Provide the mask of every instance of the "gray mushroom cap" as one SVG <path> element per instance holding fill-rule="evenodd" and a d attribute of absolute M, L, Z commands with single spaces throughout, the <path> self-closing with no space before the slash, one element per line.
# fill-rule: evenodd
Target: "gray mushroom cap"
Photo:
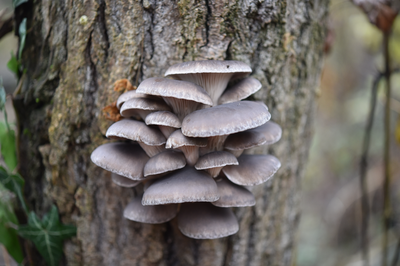
<path fill-rule="evenodd" d="M 106 138 L 123 139 L 128 139 L 144 143 L 148 145 L 155 146 L 161 145 L 166 143 L 166 140 L 162 133 L 156 128 L 150 127 L 143 122 L 130 119 L 124 119 L 111 125 L 108 129 L 106 133 Z"/>
<path fill-rule="evenodd" d="M 157 175 L 172 171 L 185 167 L 186 163 L 185 157 L 182 153 L 170 150 L 166 150 L 149 159 L 144 168 L 144 177 L 155 175 Z"/>
<path fill-rule="evenodd" d="M 241 207 L 254 206 L 256 202 L 254 197 L 252 193 L 244 187 L 234 184 L 225 178 L 220 178 L 216 180 L 216 181 L 220 197 L 218 201 L 212 202 L 213 205 L 220 207 Z"/>
<path fill-rule="evenodd" d="M 163 101 L 161 99 L 145 98 L 132 98 L 127 101 L 121 106 L 120 113 L 123 117 L 127 117 L 128 118 L 132 116 L 136 116 L 139 115 L 142 117 L 143 121 L 149 113 L 157 111 L 169 111 L 171 110 L 167 104 Z"/>
<path fill-rule="evenodd" d="M 117 101 L 117 103 L 116 105 L 119 110 L 123 104 L 127 101 L 133 98 L 146 98 L 150 97 L 145 94 L 135 92 L 137 91 L 135 90 L 130 90 L 132 91 L 128 91 L 120 95 Z"/>
<path fill-rule="evenodd" d="M 215 152 L 211 152 L 206 154 L 199 158 L 196 164 L 195 163 L 195 168 L 198 170 L 207 170 L 207 172 L 213 177 L 217 177 L 223 167 L 227 165 L 238 165 L 238 161 L 234 155 L 228 152 L 224 151 L 217 151 Z"/>
<path fill-rule="evenodd" d="M 182 169 L 171 173 L 162 178 L 157 180 L 147 188 L 143 196 L 142 203 L 144 205 L 155 205 L 172 203 L 193 202 L 210 202 L 218 200 L 219 196 L 218 195 L 217 186 L 214 180 L 204 172 L 198 171 L 191 167 L 186 167 Z"/>
<path fill-rule="evenodd" d="M 207 137 L 225 135 L 247 130 L 262 125 L 268 121 L 271 116 L 266 105 L 258 102 L 244 101 L 240 101 L 216 106 L 209 108 L 195 111 L 184 118 L 182 125 L 182 132 L 185 136 L 192 137 Z"/>
<path fill-rule="evenodd" d="M 159 111 L 150 114 L 146 117 L 145 122 L 147 125 L 151 125 L 166 126 L 174 128 L 180 128 L 181 126 L 181 122 L 177 116 L 175 114 L 168 111 Z"/>
<path fill-rule="evenodd" d="M 262 126 L 245 131 L 229 135 L 224 144 L 224 148 L 230 150 L 240 150 L 247 149 L 261 145 L 268 145 L 272 144 L 276 142 L 280 139 L 282 134 L 282 130 L 280 126 L 272 121 L 268 121 Z"/>
<path fill-rule="evenodd" d="M 232 211 L 228 208 L 219 208 L 209 203 L 186 203 L 181 205 L 181 209 L 178 215 L 178 227 L 183 234 L 191 238 L 200 239 L 213 239 L 225 237 L 236 233 L 239 229 L 239 225 L 237 220 Z"/>
<path fill-rule="evenodd" d="M 112 173 L 111 176 L 113 183 L 114 183 L 119 186 L 124 187 L 126 187 L 131 188 L 136 186 L 142 182 L 138 181 L 135 181 L 120 175 L 116 174 L 117 173 Z"/>
<path fill-rule="evenodd" d="M 257 79 L 250 77 L 241 80 L 237 83 L 227 88 L 221 96 L 218 101 L 218 104 L 222 104 L 239 101 L 244 99 L 248 97 L 256 92 L 260 89 L 261 89 L 262 85 Z"/>
<path fill-rule="evenodd" d="M 92 162 L 98 166 L 104 169 L 109 171 L 129 178 L 133 180 L 143 180 L 143 169 L 145 164 L 149 158 L 145 153 L 138 145 L 127 143 L 108 143 L 102 145 L 98 147 L 92 152 L 91 157 Z"/>
<path fill-rule="evenodd" d="M 271 155 L 249 155 L 243 154 L 238 159 L 239 165 L 227 166 L 223 168 L 223 172 L 229 180 L 236 184 L 244 186 L 252 186 L 260 184 L 270 179 L 276 172 L 280 168 L 281 164 L 277 158 Z"/>
<path fill-rule="evenodd" d="M 154 224 L 158 224 L 166 222 L 172 219 L 177 215 L 178 211 L 178 204 L 172 204 L 153 206 L 143 206 L 141 203 L 141 197 L 137 197 L 128 204 L 124 210 L 124 217 L 130 220 L 143 223 Z"/>

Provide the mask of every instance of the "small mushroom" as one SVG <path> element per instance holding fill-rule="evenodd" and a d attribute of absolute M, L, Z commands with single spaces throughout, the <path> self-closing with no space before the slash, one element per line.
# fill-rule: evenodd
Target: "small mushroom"
<path fill-rule="evenodd" d="M 113 182 L 114 183 L 119 186 L 124 187 L 131 188 L 136 186 L 141 183 L 139 181 L 135 181 L 125 177 L 117 174 L 115 173 L 111 173 L 111 177 Z"/>
<path fill-rule="evenodd" d="M 260 89 L 261 89 L 262 85 L 257 79 L 250 77 L 241 80 L 235 84 L 227 88 L 224 93 L 223 93 L 219 99 L 218 104 L 222 104 L 239 101 L 244 99 L 248 97 L 256 92 Z"/>
<path fill-rule="evenodd" d="M 276 172 L 280 168 L 281 164 L 277 158 L 271 155 L 249 155 L 243 154 L 238 159 L 239 165 L 227 166 L 223 168 L 223 172 L 229 180 L 236 184 L 243 186 L 252 186 L 260 184 L 265 182 L 271 178 Z"/>
<path fill-rule="evenodd" d="M 176 129 L 181 127 L 181 122 L 177 116 L 173 113 L 166 111 L 160 111 L 152 113 L 151 113 L 146 117 L 145 122 L 147 125 L 157 125 L 166 138 L 168 138 Z"/>
<path fill-rule="evenodd" d="M 182 153 L 170 150 L 166 150 L 150 158 L 144 167 L 144 177 L 159 175 L 185 167 L 186 163 L 185 157 Z"/>
<path fill-rule="evenodd" d="M 137 93 L 136 90 L 130 90 L 132 91 L 128 91 L 122 94 L 121 94 L 117 100 L 117 104 L 116 105 L 119 110 L 123 104 L 127 101 L 133 98 L 149 98 L 150 96 L 141 93 Z"/>
<path fill-rule="evenodd" d="M 170 111 L 169 107 L 165 102 L 160 99 L 144 98 L 131 98 L 131 99 L 125 102 L 121 107 L 120 112 L 122 116 L 127 118 L 131 117 L 135 117 L 139 115 L 144 121 L 146 117 L 146 116 L 151 113 L 157 111 Z"/>
<path fill-rule="evenodd" d="M 226 88 L 231 78 L 234 79 L 243 77 L 252 71 L 248 65 L 239 61 L 229 61 L 207 60 L 202 61 L 193 61 L 176 64 L 168 68 L 164 76 L 169 76 L 176 79 L 192 82 L 204 88 L 211 97 L 213 105 L 217 105 L 218 99 Z"/>
<path fill-rule="evenodd" d="M 248 149 L 262 145 L 268 145 L 272 144 L 276 142 L 280 139 L 282 134 L 282 130 L 280 126 L 272 121 L 268 121 L 263 125 L 259 127 L 229 135 L 225 142 L 224 147 L 226 149 L 233 153 L 237 158 L 241 154 L 243 150 Z"/>
<path fill-rule="evenodd" d="M 179 129 L 175 131 L 174 131 L 167 140 L 165 148 L 168 149 L 179 149 L 184 153 L 187 163 L 191 166 L 195 165 L 199 157 L 199 147 L 205 147 L 207 144 L 207 139 L 201 138 L 193 138 L 187 137 L 183 135 L 180 129 Z"/>
<path fill-rule="evenodd" d="M 239 229 L 238 221 L 232 211 L 228 208 L 220 208 L 208 203 L 186 203 L 181 205 L 181 209 L 178 215 L 178 227 L 183 234 L 191 238 L 200 239 L 213 239 L 225 237 L 236 233 Z"/>
<path fill-rule="evenodd" d="M 137 141 L 146 153 L 151 157 L 163 151 L 166 140 L 162 133 L 156 128 L 149 127 L 143 122 L 130 119 L 124 119 L 111 125 L 108 129 L 106 133 L 106 137 L 114 139 L 127 139 Z"/>
<path fill-rule="evenodd" d="M 98 166 L 113 173 L 124 176 L 133 180 L 143 180 L 143 169 L 145 164 L 149 158 L 145 153 L 138 145 L 127 143 L 108 143 L 102 145 L 98 147 L 92 152 L 91 157 L 92 162 Z"/>
<path fill-rule="evenodd" d="M 211 98 L 203 88 L 193 83 L 184 81 L 174 80 L 162 78 L 150 78 L 143 81 L 140 85 L 137 90 L 139 93 L 143 93 L 151 95 L 161 96 L 167 103 L 171 107 L 173 111 L 178 117 L 181 120 L 187 115 L 195 110 L 200 109 L 201 104 L 208 105 L 213 105 Z"/>
<path fill-rule="evenodd" d="M 219 196 L 218 195 L 217 186 L 214 180 L 207 174 L 201 171 L 197 171 L 191 167 L 186 167 L 182 169 L 171 173 L 160 179 L 155 180 L 147 189 L 143 195 L 142 204 L 145 205 L 155 205 L 172 203 L 193 202 L 212 202 L 218 200 Z"/>
<path fill-rule="evenodd" d="M 212 202 L 213 205 L 220 207 L 243 207 L 254 206 L 256 202 L 254 197 L 252 193 L 248 190 L 242 186 L 239 186 L 231 182 L 224 177 L 216 179 L 216 181 L 220 197 L 218 201 Z"/>
<path fill-rule="evenodd" d="M 217 177 L 219 174 L 222 168 L 227 165 L 238 165 L 238 162 L 235 156 L 228 152 L 222 151 L 215 151 L 217 152 L 213 152 L 206 154 L 199 158 L 199 159 L 195 165 L 196 170 L 205 170 L 213 177 Z"/>
<path fill-rule="evenodd" d="M 139 196 L 132 200 L 126 207 L 123 214 L 125 218 L 134 221 L 143 223 L 154 224 L 158 224 L 170 221 L 177 215 L 178 211 L 178 204 L 171 204 L 152 206 L 143 206 L 141 203 L 141 197 Z"/>

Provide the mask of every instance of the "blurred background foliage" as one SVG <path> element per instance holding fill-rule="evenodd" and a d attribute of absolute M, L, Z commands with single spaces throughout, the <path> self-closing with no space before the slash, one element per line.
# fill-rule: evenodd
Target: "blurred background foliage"
<path fill-rule="evenodd" d="M 359 178 L 359 166 L 363 136 L 369 109 L 372 80 L 379 71 L 383 71 L 382 34 L 376 27 L 369 22 L 366 15 L 348 0 L 332 0 L 330 7 L 329 32 L 327 39 L 331 49 L 326 56 L 320 87 L 320 94 L 315 121 L 314 137 L 310 153 L 310 158 L 306 174 L 302 181 L 302 214 L 298 237 L 298 244 L 295 264 L 299 266 L 321 265 L 326 266 L 347 265 L 351 266 L 362 265 L 360 247 L 360 223 L 361 225 Z M 384 80 L 379 85 L 378 99 L 371 142 L 367 180 L 370 198 L 371 214 L 369 237 L 371 244 L 370 253 L 371 265 L 380 265 L 381 257 L 382 214 L 383 150 Z M 392 212 L 389 255 L 391 259 L 396 251 L 396 246 L 400 236 L 400 124 L 400 73 L 392 75 L 391 158 L 391 171 L 392 177 L 391 194 Z M 17 39 L 13 34 L 9 34 L 0 41 L 0 71 L 6 91 L 10 94 L 17 85 L 16 77 L 6 67 L 11 51 L 16 52 Z M 395 21 L 390 41 L 390 52 L 393 68 L 400 68 L 400 16 Z M 12 0 L 0 0 L 0 11 L 8 7 L 12 12 Z M 11 121 L 15 119 L 9 111 Z M 11 109 L 9 103 L 7 109 Z"/>

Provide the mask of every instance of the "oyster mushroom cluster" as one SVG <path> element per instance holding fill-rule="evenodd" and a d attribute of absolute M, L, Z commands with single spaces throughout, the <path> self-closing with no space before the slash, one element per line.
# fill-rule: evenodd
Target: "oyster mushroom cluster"
<path fill-rule="evenodd" d="M 199 239 L 211 239 L 229 236 L 237 232 L 239 228 L 238 222 L 230 207 L 254 206 L 255 198 L 245 186 L 252 186 L 260 184 L 271 178 L 280 166 L 279 160 L 271 155 L 254 155 L 242 154 L 246 149 L 274 143 L 281 138 L 281 127 L 270 120 L 270 113 L 263 103 L 243 100 L 260 89 L 262 84 L 257 80 L 247 76 L 252 69 L 242 61 L 209 61 L 186 62 L 171 66 L 165 74 L 166 78 L 155 77 L 144 80 L 136 90 L 126 92 L 118 98 L 117 104 L 123 119 L 111 125 L 106 134 L 108 138 L 128 141 L 108 143 L 100 146 L 93 151 L 91 158 L 95 164 L 111 172 L 113 182 L 124 187 L 133 187 L 140 183 L 144 183 L 144 193 L 130 202 L 124 211 L 124 216 L 128 219 L 138 222 L 154 224 L 166 222 L 176 217 L 180 231 L 188 237 Z"/>

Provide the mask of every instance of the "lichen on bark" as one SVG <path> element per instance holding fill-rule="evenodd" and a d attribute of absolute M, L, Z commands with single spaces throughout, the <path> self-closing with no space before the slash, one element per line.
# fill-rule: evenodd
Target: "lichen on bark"
<path fill-rule="evenodd" d="M 19 130 L 28 134 L 20 134 L 20 171 L 27 181 L 26 195 L 34 209 L 43 213 L 52 201 L 56 203 L 65 222 L 74 222 L 78 228 L 77 237 L 65 244 L 66 264 L 72 265 L 289 265 L 294 256 L 295 234 L 299 219 L 299 184 L 307 159 L 316 94 L 321 67 L 327 5 L 327 1 L 286 1 L 280 0 L 264 1 L 246 0 L 233 2 L 209 0 L 156 1 L 152 0 L 134 1 L 91 0 L 87 1 L 59 1 L 39 0 L 34 2 L 28 22 L 33 27 L 28 35 L 23 61 L 27 71 L 21 92 L 15 100 L 20 121 Z M 227 59 L 244 61 L 252 67 L 254 77 L 262 81 L 263 87 L 252 99 L 266 102 L 272 114 L 272 119 L 284 128 L 282 140 L 271 147 L 255 149 L 254 153 L 270 153 L 278 157 L 283 165 L 273 180 L 253 188 L 257 203 L 255 207 L 237 209 L 236 214 L 240 223 L 240 231 L 234 236 L 218 240 L 191 240 L 180 234 L 175 221 L 161 225 L 146 225 L 128 221 L 122 217 L 123 207 L 142 189 L 126 189 L 115 186 L 111 181 L 110 174 L 94 166 L 89 159 L 91 151 L 100 144 L 107 142 L 104 135 L 110 123 L 101 115 L 101 109 L 117 99 L 119 93 L 112 91 L 112 84 L 118 79 L 127 78 L 135 85 L 146 78 L 161 76 L 170 65 L 184 61 L 203 59 Z"/>

